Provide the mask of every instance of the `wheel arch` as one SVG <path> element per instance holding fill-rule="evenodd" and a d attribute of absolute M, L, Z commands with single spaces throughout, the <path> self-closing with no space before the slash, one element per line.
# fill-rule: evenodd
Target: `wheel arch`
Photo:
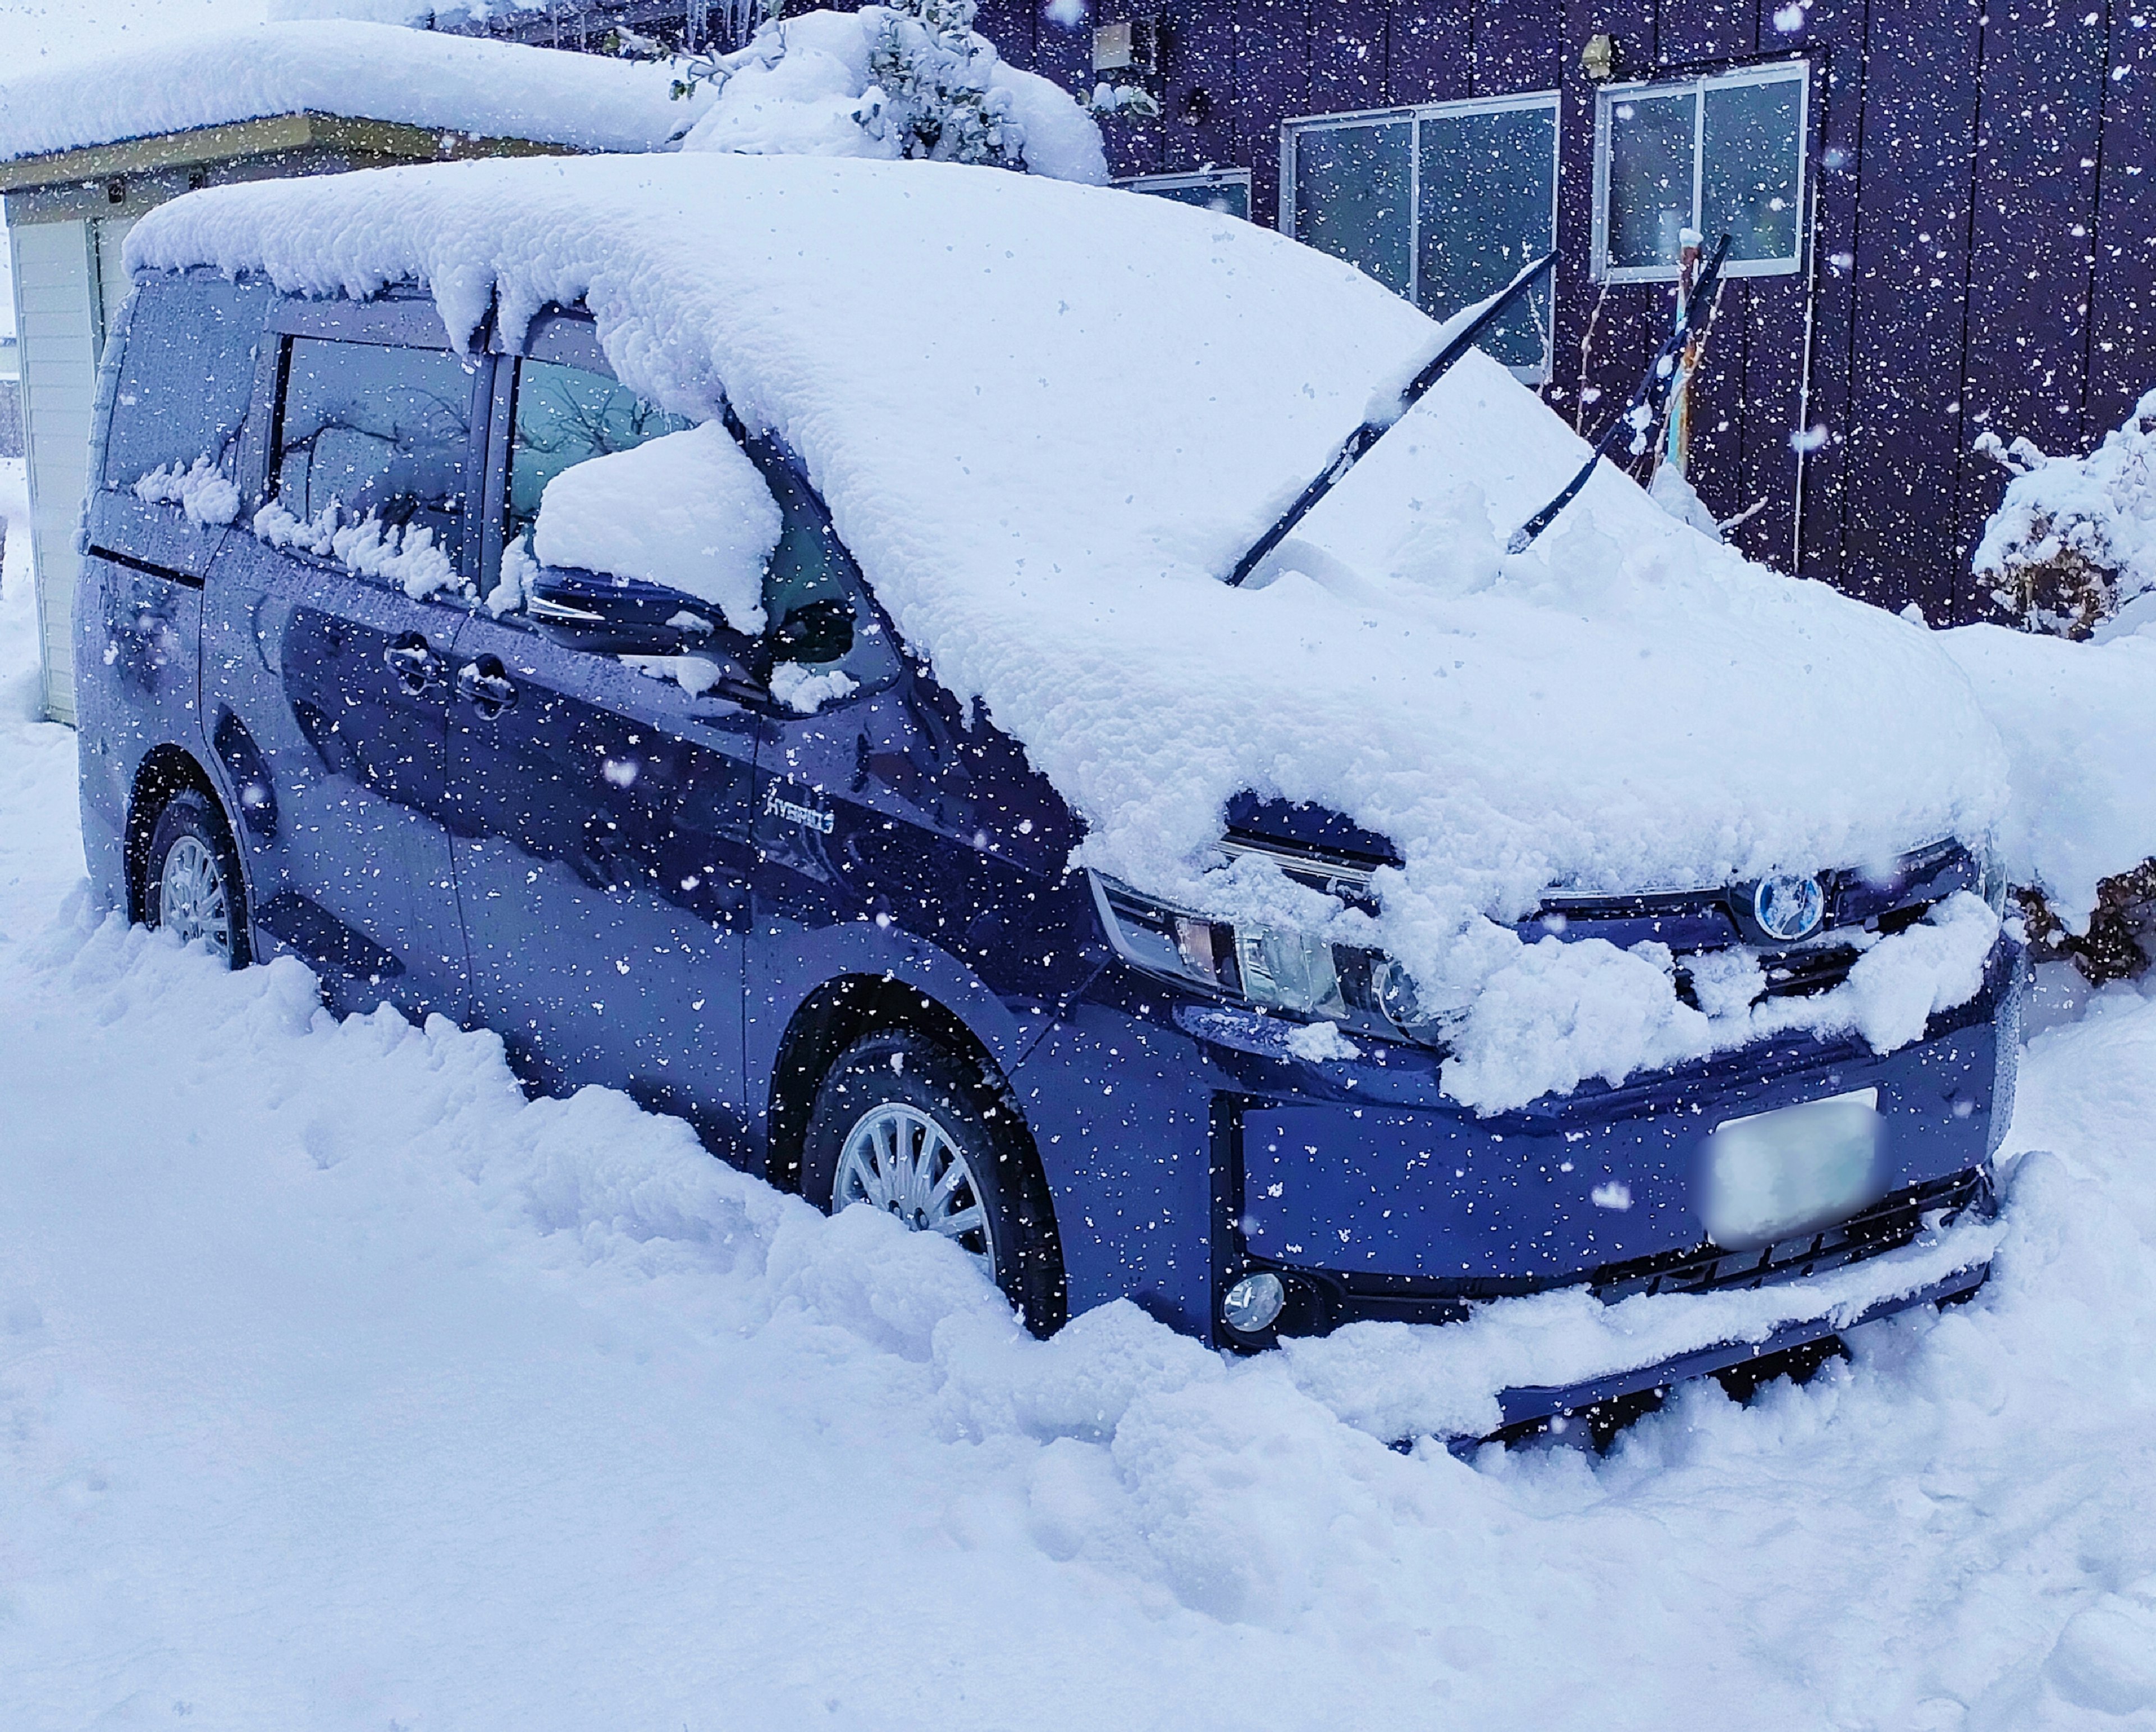
<path fill-rule="evenodd" d="M 979 1071 L 984 1085 L 1005 1112 L 1037 1171 L 1040 1166 L 1039 1150 L 1009 1079 L 988 1046 L 957 1013 L 921 987 L 890 975 L 848 974 L 823 982 L 797 1007 L 780 1041 L 769 1077 L 767 1122 L 767 1177 L 779 1190 L 800 1190 L 804 1143 L 818 1087 L 832 1063 L 858 1040 L 873 1033 L 904 1028 L 928 1039 Z"/>
<path fill-rule="evenodd" d="M 151 748 L 137 766 L 130 794 L 124 840 L 124 864 L 130 924 L 146 922 L 149 850 L 158 820 L 174 796 L 185 790 L 198 791 L 213 804 L 230 837 L 234 834 L 231 820 L 212 777 L 197 759 L 180 746 L 167 744 Z M 235 836 L 234 853 L 239 856 Z"/>

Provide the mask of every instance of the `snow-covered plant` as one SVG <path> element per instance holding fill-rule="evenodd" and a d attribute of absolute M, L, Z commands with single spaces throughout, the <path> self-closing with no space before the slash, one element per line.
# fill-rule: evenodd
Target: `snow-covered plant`
<path fill-rule="evenodd" d="M 2024 437 L 2007 444 L 1989 430 L 1977 438 L 1975 449 L 2005 466 L 2013 474 L 2001 505 L 1989 521 L 1972 561 L 1976 576 L 1989 586 L 1994 602 L 2029 630 L 2084 640 L 2134 598 L 2156 591 L 2156 391 L 2143 396 L 2128 420 L 2087 457 L 2048 457 Z"/>
<path fill-rule="evenodd" d="M 1097 119 L 1124 116 L 1140 120 L 1158 119 L 1163 111 L 1158 99 L 1142 85 L 1132 84 L 1116 85 L 1104 81 L 1096 85 L 1090 94 L 1081 94 L 1079 105 Z"/>
<path fill-rule="evenodd" d="M 894 0 L 884 8 L 870 51 L 869 68 L 883 99 L 878 110 L 864 109 L 863 123 L 873 134 L 880 126 L 898 140 L 905 157 L 1024 169 L 1024 131 L 1014 117 L 1009 93 L 991 87 L 990 75 L 997 59 L 993 47 L 973 28 L 978 0 Z"/>

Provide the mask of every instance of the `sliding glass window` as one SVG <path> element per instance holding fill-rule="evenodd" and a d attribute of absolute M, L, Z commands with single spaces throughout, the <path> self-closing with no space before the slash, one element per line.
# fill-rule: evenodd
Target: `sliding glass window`
<path fill-rule="evenodd" d="M 1732 276 L 1794 274 L 1801 265 L 1809 67 L 1795 62 L 1668 84 L 1609 88 L 1597 95 L 1594 276 L 1609 282 L 1664 280 L 1676 278 L 1685 230 L 1693 230 L 1708 247 L 1723 233 L 1732 237 L 1724 271 Z"/>
<path fill-rule="evenodd" d="M 1495 292 L 1527 262 L 1555 246 L 1559 97 L 1552 92 L 1372 113 L 1309 117 L 1283 126 L 1281 226 L 1286 234 L 1353 264 L 1440 320 Z M 1536 289 L 1484 336 L 1481 346 L 1523 378 L 1538 383 L 1549 376 L 1553 304 L 1546 285 Z"/>

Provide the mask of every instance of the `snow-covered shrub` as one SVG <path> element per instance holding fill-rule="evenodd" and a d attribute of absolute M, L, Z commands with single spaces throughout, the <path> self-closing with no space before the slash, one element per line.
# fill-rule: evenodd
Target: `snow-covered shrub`
<path fill-rule="evenodd" d="M 869 64 L 884 95 L 881 123 L 896 132 L 905 156 L 1024 168 L 1024 129 L 1014 118 L 1008 93 L 991 89 L 987 75 L 995 51 L 972 28 L 978 10 L 977 0 L 897 0 L 883 8 Z"/>
<path fill-rule="evenodd" d="M 2087 457 L 2048 457 L 2025 437 L 2007 444 L 1989 430 L 1976 441 L 1977 449 L 2014 474 L 2000 505 L 1988 523 L 1973 561 L 1976 576 L 1990 586 L 1993 601 L 2025 630 L 2082 641 L 2125 635 L 2156 606 L 2156 390 L 2143 396 L 2128 420 Z M 2092 983 L 2136 976 L 2148 969 L 2156 925 L 2156 857 L 2100 881 L 2083 932 L 2036 887 L 2020 892 L 2026 930 L 2040 956 L 2067 956 Z"/>
<path fill-rule="evenodd" d="M 849 13 L 821 10 L 763 23 L 747 48 L 732 54 L 677 61 L 677 92 L 716 87 L 717 99 L 681 141 L 683 151 L 937 160 L 996 166 L 1096 185 L 1106 181 L 1105 155 L 1097 126 L 1075 100 L 1052 81 L 1005 65 L 992 43 L 972 28 L 978 0 L 900 0 Z"/>
<path fill-rule="evenodd" d="M 2083 640 L 2137 597 L 2156 591 L 2156 391 L 2143 396 L 2128 420 L 2087 457 L 2048 457 L 2025 438 L 2006 444 L 1989 430 L 1976 441 L 1976 449 L 2014 472 L 2004 499 L 1989 520 L 1973 560 L 1976 576 L 1989 586 L 1994 601 L 2025 628 Z"/>

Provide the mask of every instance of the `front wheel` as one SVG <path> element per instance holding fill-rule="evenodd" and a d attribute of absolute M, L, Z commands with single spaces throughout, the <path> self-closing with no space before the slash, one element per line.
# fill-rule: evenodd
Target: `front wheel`
<path fill-rule="evenodd" d="M 908 1030 L 867 1036 L 839 1057 L 820 1084 L 803 1145 L 803 1190 L 808 1200 L 834 1213 L 858 1202 L 891 1214 L 914 1230 L 937 1232 L 955 1243 L 1001 1288 L 1031 1330 L 1045 1336 L 1063 1321 L 1065 1302 L 1062 1262 L 1045 1182 L 1010 1106 L 964 1062 Z"/>
<path fill-rule="evenodd" d="M 183 944 L 205 943 L 228 969 L 247 966 L 249 953 L 239 861 L 228 831 L 212 800 L 191 787 L 177 792 L 161 812 L 151 838 L 144 900 L 145 919 L 150 927 L 171 930 Z"/>

